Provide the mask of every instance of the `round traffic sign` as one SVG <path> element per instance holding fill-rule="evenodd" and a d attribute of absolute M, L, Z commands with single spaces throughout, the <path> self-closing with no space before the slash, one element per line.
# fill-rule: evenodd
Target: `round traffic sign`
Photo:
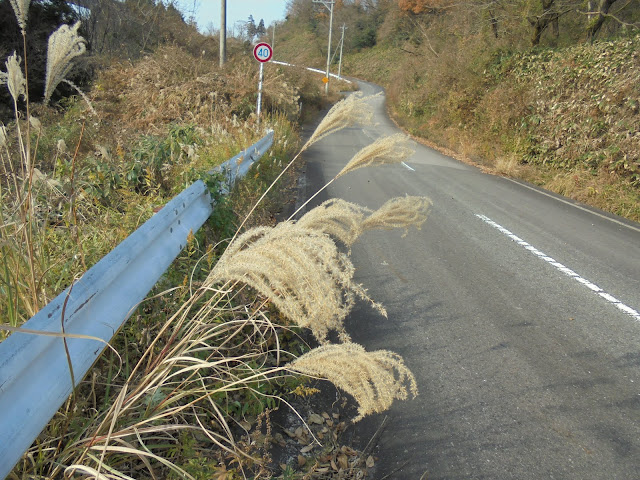
<path fill-rule="evenodd" d="M 273 50 L 271 46 L 267 43 L 258 43 L 254 48 L 253 54 L 256 60 L 262 63 L 267 62 L 272 58 L 273 54 Z"/>

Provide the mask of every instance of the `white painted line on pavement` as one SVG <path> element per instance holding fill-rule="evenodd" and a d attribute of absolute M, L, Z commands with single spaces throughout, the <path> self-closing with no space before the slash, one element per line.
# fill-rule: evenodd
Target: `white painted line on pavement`
<path fill-rule="evenodd" d="M 415 171 L 416 170 L 406 164 L 403 160 L 402 162 L 401 162 L 403 166 L 407 168 L 407 169 L 411 171 Z"/>
<path fill-rule="evenodd" d="M 485 216 L 480 214 L 474 215 L 479 218 L 489 225 L 498 230 L 523 247 L 541 259 L 553 266 L 561 272 L 589 288 L 603 298 L 620 310 L 636 320 L 640 321 L 640 312 L 626 305 L 615 297 L 607 293 L 603 289 L 582 277 L 572 270 L 548 256 L 500 225 Z"/>
<path fill-rule="evenodd" d="M 604 215 L 584 207 L 580 205 L 561 198 L 525 184 L 516 180 L 506 177 L 502 177 L 523 187 L 527 188 L 533 191 L 571 206 L 592 214 L 599 217 L 610 221 L 630 229 L 640 232 L 640 228 L 628 224 L 611 217 Z"/>

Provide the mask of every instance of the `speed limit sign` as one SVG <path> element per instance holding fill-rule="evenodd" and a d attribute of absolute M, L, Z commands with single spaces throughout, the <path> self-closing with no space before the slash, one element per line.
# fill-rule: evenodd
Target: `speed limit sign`
<path fill-rule="evenodd" d="M 273 54 L 273 50 L 271 46 L 267 43 L 258 43 L 254 48 L 253 54 L 256 60 L 262 63 L 267 62 L 272 58 Z"/>

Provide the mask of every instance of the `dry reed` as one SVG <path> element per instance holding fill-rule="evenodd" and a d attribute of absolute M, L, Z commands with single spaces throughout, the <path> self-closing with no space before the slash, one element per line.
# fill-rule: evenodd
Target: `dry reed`
<path fill-rule="evenodd" d="M 410 226 L 420 229 L 427 219 L 431 206 L 431 202 L 427 197 L 407 196 L 403 197 L 397 197 L 389 200 L 381 207 L 364 220 L 361 226 L 362 230 L 375 229 L 382 229 L 405 228 L 404 238 L 407 234 Z"/>
<path fill-rule="evenodd" d="M 331 134 L 350 126 L 358 125 L 370 125 L 373 114 L 372 108 L 368 101 L 375 96 L 364 96 L 359 92 L 351 95 L 334 105 L 316 128 L 314 132 L 304 146 L 302 150 Z"/>
<path fill-rule="evenodd" d="M 49 101 L 53 92 L 59 83 L 63 81 L 70 71 L 73 65 L 72 60 L 76 57 L 82 55 L 86 50 L 85 40 L 77 34 L 80 26 L 80 22 L 76 22 L 73 26 L 65 25 L 60 26 L 49 38 L 48 44 L 44 100 L 45 104 Z"/>
<path fill-rule="evenodd" d="M 413 154 L 415 152 L 408 147 L 408 136 L 399 133 L 388 137 L 382 137 L 359 151 L 336 176 L 336 179 L 348 173 L 360 168 L 401 162 Z"/>
<path fill-rule="evenodd" d="M 342 323 L 354 304 L 355 294 L 366 297 L 362 288 L 352 281 L 354 268 L 347 256 L 339 252 L 334 242 L 327 235 L 297 227 L 293 222 L 284 222 L 272 228 L 262 227 L 250 230 L 238 238 L 223 255 L 208 277 L 207 282 L 211 284 L 228 281 L 245 283 L 267 298 L 289 319 L 298 325 L 310 329 L 319 342 L 325 342 L 329 330 L 336 330 L 343 342 L 349 339 Z"/>
<path fill-rule="evenodd" d="M 308 212 L 297 221 L 298 228 L 301 228 L 323 232 L 332 236 L 348 246 L 352 245 L 359 236 L 362 231 L 362 225 L 365 219 L 365 215 L 372 211 L 364 207 L 339 199 L 330 199 Z"/>
<path fill-rule="evenodd" d="M 370 414 L 380 412 L 389 408 L 395 399 L 407 399 L 409 392 L 415 397 L 418 393 L 416 380 L 399 355 L 389 351 L 381 350 L 367 353 L 361 345 L 350 343 L 327 345 L 316 348 L 298 358 L 288 365 L 288 369 L 307 375 L 324 377 L 355 398 L 359 406 L 358 415 L 352 420 L 356 422 Z"/>
<path fill-rule="evenodd" d="M 9 0 L 12 6 L 18 23 L 23 34 L 24 35 L 26 31 L 28 16 L 28 12 L 30 4 L 30 0 Z"/>

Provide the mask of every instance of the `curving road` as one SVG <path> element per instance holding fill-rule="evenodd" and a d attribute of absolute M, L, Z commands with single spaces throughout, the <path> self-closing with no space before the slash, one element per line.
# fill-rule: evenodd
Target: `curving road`
<path fill-rule="evenodd" d="M 387 306 L 389 320 L 362 305 L 346 322 L 353 339 L 370 350 L 387 349 L 400 353 L 416 376 L 421 394 L 413 401 L 396 402 L 390 412 L 391 420 L 379 437 L 375 478 L 403 479 L 640 479 L 640 225 L 590 208 L 523 183 L 487 174 L 416 143 L 416 153 L 404 164 L 360 170 L 341 178 L 328 189 L 328 197 L 340 197 L 375 209 L 394 195 L 429 195 L 435 208 L 421 231 L 413 230 L 404 240 L 399 232 L 367 232 L 351 250 L 357 271 L 356 276 L 374 298 Z M 350 128 L 326 138 L 307 151 L 306 196 L 336 174 L 358 150 L 380 136 L 398 132 L 385 113 L 384 96 L 373 99 L 376 126 L 364 128 Z M 384 416 L 374 416 L 357 425 L 365 438 L 376 430 Z M 365 95 L 382 91 L 381 87 L 361 82 Z"/>

